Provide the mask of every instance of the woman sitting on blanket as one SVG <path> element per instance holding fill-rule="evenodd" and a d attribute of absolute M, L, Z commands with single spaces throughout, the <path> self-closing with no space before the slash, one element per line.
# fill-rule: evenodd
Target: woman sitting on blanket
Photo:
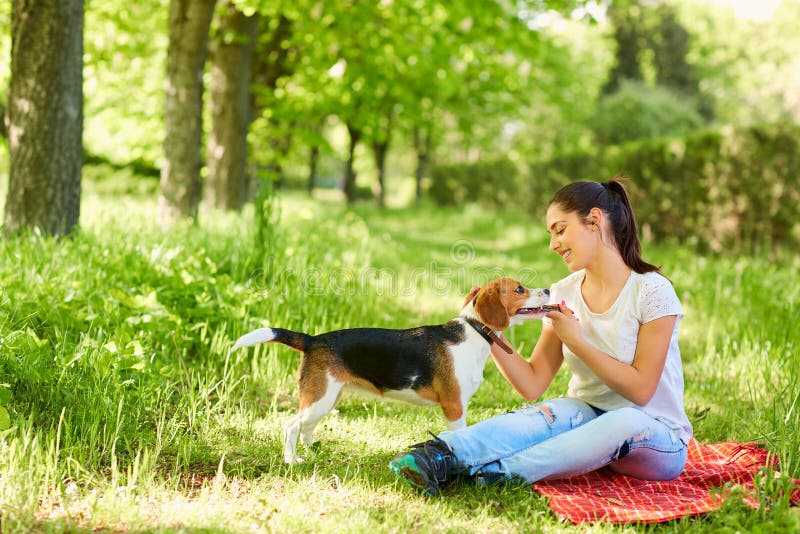
<path fill-rule="evenodd" d="M 643 261 L 633 213 L 626 190 L 618 180 L 603 183 L 580 181 L 561 188 L 551 201 L 545 214 L 551 249 L 562 257 L 572 273 L 550 288 L 551 302 L 560 303 L 560 311 L 549 312 L 529 361 L 518 353 L 508 354 L 493 344 L 492 357 L 507 380 L 527 399 L 533 401 L 544 393 L 565 360 L 572 374 L 567 395 L 494 417 L 458 431 L 447 431 L 396 456 L 388 465 L 396 474 L 429 496 L 460 477 L 483 483 L 516 480 L 532 483 L 541 479 L 569 477 L 607 466 L 616 472 L 648 480 L 671 480 L 684 469 L 692 428 L 684 411 L 682 367 L 677 338 L 682 306 L 669 280 L 653 265 Z"/>

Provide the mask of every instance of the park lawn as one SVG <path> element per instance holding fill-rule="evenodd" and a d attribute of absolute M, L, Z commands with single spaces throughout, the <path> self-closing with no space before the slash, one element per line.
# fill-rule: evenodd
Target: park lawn
<path fill-rule="evenodd" d="M 541 214 L 502 214 L 477 207 L 380 210 L 288 194 L 270 204 L 259 219 L 250 207 L 242 214 L 203 213 L 197 226 L 185 225 L 165 234 L 154 228 L 155 200 L 121 194 L 102 194 L 90 187 L 84 196 L 80 233 L 58 241 L 34 235 L 0 242 L 0 405 L 10 416 L 10 428 L 0 432 L 0 527 L 1 531 L 110 532 L 400 532 L 637 531 L 646 527 L 575 527 L 559 522 L 543 499 L 524 486 L 456 487 L 436 499 L 423 498 L 398 481 L 385 466 L 396 452 L 445 428 L 439 410 L 347 396 L 317 430 L 318 444 L 302 452 L 307 461 L 294 467 L 282 464 L 281 425 L 296 409 L 296 353 L 283 346 L 264 346 L 228 354 L 232 342 L 247 330 L 268 324 L 313 333 L 352 326 L 406 327 L 441 322 L 455 315 L 468 288 L 497 276 L 516 276 L 530 286 L 544 287 L 568 273 L 559 257 L 549 251 Z M 798 531 L 800 519 L 781 491 L 788 477 L 800 475 L 800 415 L 796 406 L 800 390 L 798 261 L 789 251 L 768 257 L 703 257 L 687 246 L 646 244 L 645 254 L 672 279 L 685 308 L 681 342 L 685 368 L 687 409 L 699 441 L 760 441 L 779 456 L 784 474 L 761 484 L 763 508 L 754 512 L 733 498 L 717 513 L 645 528 L 660 531 Z M 475 422 L 523 404 L 490 361 L 484 382 L 470 404 L 469 422 Z M 530 351 L 542 326 L 529 322 L 510 331 L 510 339 L 524 354 Z M 547 396 L 564 394 L 567 376 L 562 369 Z"/>

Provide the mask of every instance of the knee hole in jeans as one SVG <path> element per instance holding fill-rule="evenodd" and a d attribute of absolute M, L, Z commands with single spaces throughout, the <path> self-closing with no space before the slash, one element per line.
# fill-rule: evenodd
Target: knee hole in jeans
<path fill-rule="evenodd" d="M 541 403 L 540 405 L 536 405 L 537 409 L 544 414 L 546 421 L 550 424 L 554 423 L 555 417 L 550 407 Z"/>
<path fill-rule="evenodd" d="M 617 450 L 614 455 L 613 458 L 614 461 L 619 460 L 625 457 L 629 454 L 630 450 L 630 445 L 628 441 L 624 441 Z"/>

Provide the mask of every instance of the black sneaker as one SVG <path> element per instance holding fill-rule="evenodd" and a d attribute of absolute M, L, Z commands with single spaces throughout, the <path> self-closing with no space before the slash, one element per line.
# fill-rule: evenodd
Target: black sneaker
<path fill-rule="evenodd" d="M 457 474 L 455 470 L 459 465 L 459 461 L 448 445 L 442 440 L 434 436 L 433 440 L 413 445 L 411 451 L 401 453 L 389 462 L 389 468 L 397 475 L 423 493 L 429 496 L 436 496 L 440 490 L 455 479 Z"/>

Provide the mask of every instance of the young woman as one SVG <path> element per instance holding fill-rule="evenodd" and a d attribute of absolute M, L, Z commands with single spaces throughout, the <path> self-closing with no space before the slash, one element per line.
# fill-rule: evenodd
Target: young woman
<path fill-rule="evenodd" d="M 519 480 L 530 483 L 543 479 L 568 477 L 607 466 L 619 473 L 650 480 L 670 480 L 682 473 L 692 429 L 684 410 L 682 367 L 677 338 L 682 307 L 669 280 L 642 258 L 635 220 L 626 190 L 618 180 L 602 183 L 583 181 L 569 184 L 557 192 L 545 212 L 551 250 L 560 255 L 573 273 L 551 286 L 551 302 L 560 303 L 560 311 L 549 312 L 530 359 L 492 347 L 493 358 L 506 380 L 530 402 L 543 395 L 564 361 L 572 372 L 566 397 L 541 402 L 520 410 L 497 416 L 459 431 L 445 432 L 398 455 L 388 465 L 393 472 L 430 496 L 458 477 L 468 477 L 480 482 Z"/>

